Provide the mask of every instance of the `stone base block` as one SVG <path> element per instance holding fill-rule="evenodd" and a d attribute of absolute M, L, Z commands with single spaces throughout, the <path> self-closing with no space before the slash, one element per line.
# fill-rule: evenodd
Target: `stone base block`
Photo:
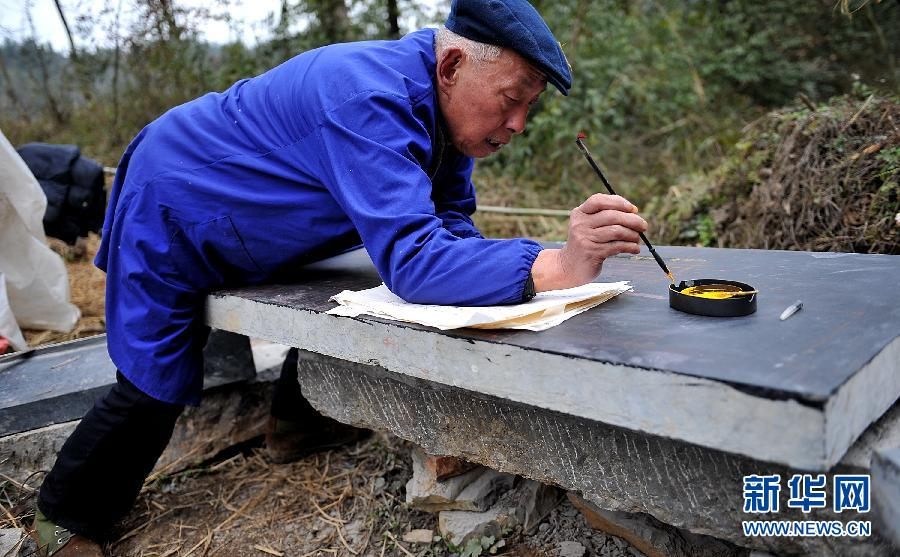
<path fill-rule="evenodd" d="M 412 450 L 413 475 L 406 486 L 406 502 L 417 509 L 429 512 L 460 508 L 455 504 L 457 499 L 463 491 L 467 487 L 486 471 L 484 467 L 479 467 L 457 476 L 442 481 L 437 479 L 433 470 L 426 466 L 426 454 L 419 449 Z"/>
<path fill-rule="evenodd" d="M 514 529 L 520 527 L 524 530 L 529 530 L 542 521 L 560 501 L 562 493 L 558 488 L 530 480 L 523 480 L 513 489 L 503 494 L 491 508 L 483 512 L 459 511 L 444 511 L 439 514 L 439 529 L 443 537 L 455 545 L 463 546 L 471 539 L 489 536 L 499 539 Z"/>
<path fill-rule="evenodd" d="M 425 455 L 424 464 L 428 471 L 432 475 L 439 481 L 445 480 L 465 473 L 479 465 L 458 458 L 447 456 Z"/>

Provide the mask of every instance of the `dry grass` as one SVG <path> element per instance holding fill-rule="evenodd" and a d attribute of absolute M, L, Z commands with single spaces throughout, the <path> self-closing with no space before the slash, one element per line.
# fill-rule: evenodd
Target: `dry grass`
<path fill-rule="evenodd" d="M 558 242 L 565 241 L 567 235 L 568 219 L 556 217 L 523 215 L 510 215 L 491 213 L 476 213 L 474 219 L 476 225 L 486 237 L 505 238 L 525 237 L 543 241 L 554 241 Z"/>
<path fill-rule="evenodd" d="M 117 528 L 106 548 L 107 554 L 118 557 L 288 557 L 374 557 L 395 556 L 418 557 L 451 557 L 453 549 L 438 537 L 428 544 L 403 542 L 404 534 L 415 529 L 437 530 L 437 515 L 412 510 L 405 502 L 405 485 L 411 476 L 410 443 L 386 434 L 378 434 L 354 446 L 325 452 L 288 464 L 272 464 L 260 449 L 252 449 L 217 462 L 147 482 L 133 509 Z M 585 544 L 611 545 L 611 538 L 593 531 L 567 502 L 551 515 L 540 536 L 526 536 L 519 532 L 511 532 L 500 554 L 520 556 L 549 557 L 559 541 L 583 539 Z M 27 528 L 33 516 L 34 487 L 39 484 L 41 473 L 26 485 L 0 480 L 0 528 Z M 23 538 L 21 556 L 34 555 L 34 543 Z M 605 553 L 611 557 L 626 557 L 627 551 Z"/>
<path fill-rule="evenodd" d="M 203 469 L 187 471 L 146 486 L 134 510 L 124 522 L 116 540 L 109 547 L 112 554 L 148 557 L 168 555 L 190 556 L 333 555 L 380 555 L 383 550 L 395 555 L 400 546 L 416 555 L 435 555 L 431 546 L 415 547 L 397 541 L 407 530 L 418 527 L 433 528 L 433 516 L 409 510 L 401 498 L 402 490 L 411 473 L 407 458 L 409 445 L 394 437 L 378 436 L 349 449 L 325 452 L 290 464 L 273 464 L 259 451 L 241 454 Z"/>
<path fill-rule="evenodd" d="M 107 554 L 124 557 L 199 556 L 219 555 L 232 557 L 340 555 L 355 556 L 394 555 L 404 551 L 416 556 L 449 555 L 442 543 L 415 545 L 399 541 L 407 531 L 417 528 L 435 528 L 435 516 L 409 509 L 402 498 L 405 484 L 411 475 L 408 443 L 391 436 L 379 435 L 350 448 L 324 452 L 289 464 L 272 464 L 258 448 L 215 463 L 148 481 L 130 514 L 120 524 L 106 548 Z M 35 489 L 42 473 L 26 486 L 9 480 L 0 481 L 0 527 L 27 527 L 32 520 Z"/>
<path fill-rule="evenodd" d="M 92 232 L 87 239 L 79 239 L 75 246 L 69 246 L 57 239 L 49 238 L 50 248 L 63 257 L 67 269 L 70 288 L 70 301 L 81 310 L 81 317 L 72 331 L 65 333 L 43 330 L 22 330 L 26 340 L 32 348 L 41 345 L 61 342 L 98 334 L 105 331 L 105 273 L 94 266 L 93 261 L 100 244 L 100 237 Z"/>

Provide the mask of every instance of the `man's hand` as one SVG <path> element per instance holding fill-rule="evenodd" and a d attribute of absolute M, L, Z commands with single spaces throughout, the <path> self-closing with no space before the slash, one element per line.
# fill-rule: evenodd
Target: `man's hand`
<path fill-rule="evenodd" d="M 599 275 L 605 259 L 620 253 L 639 254 L 639 233 L 647 230 L 647 222 L 637 214 L 637 207 L 621 197 L 604 194 L 594 194 L 578 207 L 571 211 L 567 242 L 563 249 L 542 250 L 532 266 L 532 275 L 537 292 L 579 286 L 592 281 Z"/>

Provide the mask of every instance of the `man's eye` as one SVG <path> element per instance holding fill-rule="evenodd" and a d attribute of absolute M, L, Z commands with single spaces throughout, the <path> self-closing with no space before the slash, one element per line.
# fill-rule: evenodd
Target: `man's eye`
<path fill-rule="evenodd" d="M 505 95 L 506 100 L 511 103 L 516 104 L 514 103 L 518 103 L 521 101 L 519 99 L 512 97 L 508 95 Z"/>

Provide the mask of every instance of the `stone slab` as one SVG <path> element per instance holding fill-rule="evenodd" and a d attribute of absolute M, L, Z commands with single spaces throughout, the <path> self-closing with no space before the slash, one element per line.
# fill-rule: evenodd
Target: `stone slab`
<path fill-rule="evenodd" d="M 601 281 L 631 280 L 635 290 L 544 332 L 460 330 L 441 332 L 425 327 L 365 317 L 353 318 L 325 315 L 334 305 L 328 298 L 344 289 L 360 290 L 381 283 L 364 253 L 352 253 L 299 271 L 293 284 L 257 286 L 214 293 L 208 298 L 208 321 L 212 326 L 299 347 L 357 363 L 372 363 L 401 375 L 485 394 L 502 400 L 806 470 L 825 470 L 835 465 L 858 436 L 900 397 L 900 290 L 893 288 L 900 273 L 899 256 L 663 247 L 659 249 L 678 278 L 725 278 L 746 282 L 760 289 L 757 313 L 743 318 L 709 318 L 685 314 L 668 308 L 667 282 L 648 254 L 610 258 L 605 264 Z M 805 309 L 783 323 L 778 318 L 783 308 L 802 298 Z"/>
<path fill-rule="evenodd" d="M 814 555 L 824 557 L 878 557 L 896 554 L 873 521 L 873 535 L 865 538 L 750 538 L 743 536 L 743 477 L 755 474 L 779 474 L 783 480 L 780 500 L 781 512 L 771 518 L 781 520 L 872 520 L 869 515 L 848 511 L 838 514 L 829 508 L 812 510 L 808 515 L 787 507 L 787 479 L 799 470 L 591 421 L 389 371 L 377 366 L 348 363 L 321 355 L 300 360 L 299 373 L 307 398 L 319 411 L 342 422 L 386 430 L 411 441 L 432 454 L 453 455 L 497 470 L 556 485 L 577 493 L 602 509 L 647 514 L 662 522 L 698 534 L 714 536 L 744 547 L 786 555 Z M 832 473 L 868 473 L 868 469 L 839 464 Z"/>
<path fill-rule="evenodd" d="M 107 355 L 105 334 L 0 357 L 0 435 L 6 435 L 78 419 L 92 407 L 95 399 L 109 390 L 115 380 L 116 368 Z"/>
<path fill-rule="evenodd" d="M 171 440 L 156 466 L 154 473 L 173 473 L 200 464 L 228 448 L 247 442 L 264 434 L 270 406 L 273 383 L 279 376 L 275 368 L 262 372 L 254 381 L 224 385 L 206 390 L 200 406 L 187 408 L 177 421 Z M 0 474 L 31 487 L 38 487 L 43 478 L 43 473 L 50 470 L 62 445 L 75 429 L 79 419 L 0 437 Z"/>
<path fill-rule="evenodd" d="M 881 418 L 870 426 L 849 449 L 841 461 L 842 464 L 869 469 L 875 452 L 900 447 L 900 404 L 894 404 Z"/>
<path fill-rule="evenodd" d="M 55 424 L 36 429 L 0 437 L 0 473 L 19 483 L 31 488 L 38 488 L 43 480 L 44 474 L 50 470 L 56 460 L 56 456 L 64 443 L 74 430 L 80 420 L 76 420 L 63 423 Z"/>
<path fill-rule="evenodd" d="M 0 436 L 31 430 L 54 424 L 79 419 L 92 407 L 96 399 L 107 392 L 115 382 L 116 368 L 108 355 L 106 347 L 106 335 L 97 335 L 0 357 Z M 256 372 L 249 338 L 226 331 L 213 330 L 204 351 L 205 363 L 204 388 L 209 389 L 232 382 L 252 379 Z"/>

